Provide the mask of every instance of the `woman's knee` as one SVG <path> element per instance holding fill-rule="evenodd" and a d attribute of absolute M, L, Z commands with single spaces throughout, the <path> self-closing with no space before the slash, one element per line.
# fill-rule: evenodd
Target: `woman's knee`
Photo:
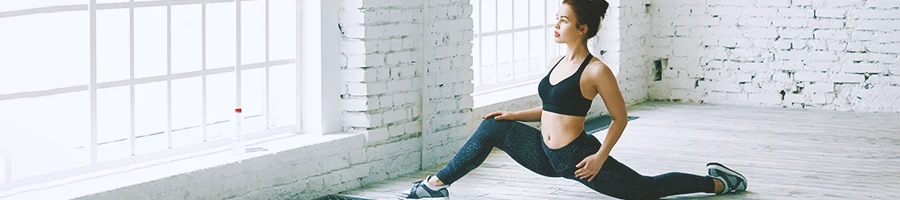
<path fill-rule="evenodd" d="M 477 129 L 475 134 L 490 134 L 492 135 L 501 133 L 505 130 L 509 130 L 516 122 L 512 121 L 502 120 L 497 120 L 493 117 L 483 120 Z"/>
<path fill-rule="evenodd" d="M 491 128 L 500 124 L 498 123 L 502 121 L 500 120 L 496 120 L 495 117 L 491 117 L 489 118 L 483 119 L 481 123 L 478 128 L 480 129 L 487 128 Z"/>
<path fill-rule="evenodd" d="M 513 127 L 517 123 L 516 121 L 506 120 L 497 120 L 493 117 L 491 117 L 483 120 L 478 128 L 479 129 L 491 130 L 498 129 L 498 130 L 509 129 Z"/>

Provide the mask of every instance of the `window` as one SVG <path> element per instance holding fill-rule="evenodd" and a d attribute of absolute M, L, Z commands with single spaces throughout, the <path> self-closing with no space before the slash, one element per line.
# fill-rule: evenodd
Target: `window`
<path fill-rule="evenodd" d="M 297 0 L 234 1 L 230 0 L 168 1 L 100 0 L 58 0 L 54 1 L 0 1 L 0 111 L 0 180 L 0 189 L 15 187 L 141 160 L 225 144 L 235 129 L 234 107 L 243 107 L 242 131 L 250 138 L 299 130 L 299 98 Z"/>
<path fill-rule="evenodd" d="M 555 43 L 552 36 L 555 23 L 555 15 L 560 4 L 561 0 L 472 0 L 473 10 L 474 31 L 473 62 L 475 93 L 481 93 L 494 90 L 498 90 L 530 83 L 535 83 L 546 74 L 547 58 L 564 54 L 565 46 Z"/>

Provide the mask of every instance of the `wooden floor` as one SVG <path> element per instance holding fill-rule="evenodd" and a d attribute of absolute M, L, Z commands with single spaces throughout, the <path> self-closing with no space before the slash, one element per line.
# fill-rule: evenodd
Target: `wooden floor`
<path fill-rule="evenodd" d="M 629 108 L 629 115 L 641 117 L 630 122 L 625 133 L 613 150 L 612 156 L 642 174 L 653 175 L 674 171 L 706 175 L 705 164 L 711 161 L 721 162 L 745 175 L 748 179 L 749 190 L 743 193 L 715 196 L 700 193 L 668 197 L 678 199 L 690 198 L 709 199 L 900 199 L 900 113 L 862 113 L 731 106 L 662 103 L 652 102 Z M 495 150 L 485 163 L 450 187 L 452 199 L 611 199 L 571 180 L 542 177 L 520 166 L 500 150 Z M 378 199 L 396 199 L 396 193 L 410 189 L 411 182 L 437 172 L 443 166 L 439 166 L 343 193 L 341 195 Z M 605 131 L 597 133 L 602 141 Z"/>

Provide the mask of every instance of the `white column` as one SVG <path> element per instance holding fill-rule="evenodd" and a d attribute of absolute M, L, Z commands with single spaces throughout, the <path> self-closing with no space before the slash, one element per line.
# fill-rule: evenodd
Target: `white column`
<path fill-rule="evenodd" d="M 303 111 L 298 114 L 300 121 L 301 132 L 316 134 L 338 132 L 342 130 L 341 120 L 339 66 L 339 47 L 340 33 L 337 27 L 338 21 L 339 1 L 327 0 L 297 0 L 299 23 L 297 35 L 299 36 L 297 53 L 300 93 L 298 93 L 299 109 Z"/>

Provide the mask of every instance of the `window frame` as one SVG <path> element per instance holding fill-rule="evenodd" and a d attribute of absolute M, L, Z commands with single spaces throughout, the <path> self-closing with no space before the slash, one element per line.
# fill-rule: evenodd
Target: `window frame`
<path fill-rule="evenodd" d="M 339 58 L 339 33 L 336 27 L 325 25 L 337 23 L 339 5 L 337 1 L 321 0 L 284 0 L 295 2 L 296 28 L 295 35 L 296 39 L 294 59 L 268 61 L 269 48 L 268 3 L 276 0 L 221 0 L 165 1 L 106 3 L 99 4 L 94 0 L 86 0 L 88 4 L 54 6 L 8 11 L 0 11 L 0 19 L 31 15 L 77 11 L 87 11 L 90 21 L 90 78 L 87 84 L 42 90 L 0 94 L 0 102 L 4 101 L 42 97 L 79 92 L 90 92 L 90 144 L 86 144 L 90 149 L 84 163 L 74 167 L 11 180 L 15 171 L 11 166 L 14 161 L 7 154 L 0 158 L 5 170 L 0 171 L 5 178 L 0 180 L 0 191 L 36 184 L 87 173 L 222 147 L 231 143 L 231 137 L 207 138 L 205 110 L 202 125 L 204 138 L 203 142 L 173 148 L 171 134 L 172 80 L 196 77 L 204 77 L 203 86 L 206 92 L 206 76 L 234 72 L 236 85 L 240 86 L 241 72 L 256 69 L 293 64 L 296 70 L 296 120 L 293 124 L 276 127 L 270 127 L 266 116 L 266 130 L 244 133 L 248 141 L 284 133 L 307 134 L 323 134 L 341 131 L 341 117 L 339 79 L 339 68 L 326 66 L 337 66 Z M 206 65 L 199 71 L 172 74 L 171 45 L 167 45 L 168 63 L 166 75 L 143 78 L 134 78 L 134 56 L 131 56 L 131 78 L 120 81 L 97 82 L 97 10 L 112 9 L 130 9 L 133 15 L 134 8 L 163 6 L 170 8 L 167 19 L 171 19 L 171 6 L 179 5 L 204 5 L 212 3 L 234 3 L 236 11 L 235 15 L 236 47 L 235 66 L 215 69 L 206 69 Z M 168 113 L 166 133 L 168 148 L 164 150 L 135 156 L 135 134 L 133 125 L 128 140 L 131 144 L 131 156 L 102 162 L 98 162 L 97 125 L 97 90 L 106 88 L 123 87 L 131 87 L 131 107 L 134 108 L 134 86 L 138 84 L 161 82 L 167 82 Z M 266 63 L 241 64 L 241 11 L 241 1 L 265 1 L 266 13 Z M 240 107 L 241 87 L 235 87 L 236 107 Z M 134 125 L 134 112 L 131 112 L 131 120 Z M 130 20 L 133 31 L 134 18 Z M 134 45 L 130 45 L 131 51 L 134 52 Z M 263 104 L 268 109 L 268 101 Z M 170 28 L 172 19 L 167 22 Z M 171 28 L 166 31 L 171 35 Z M 207 47 L 204 42 L 204 52 Z"/>
<path fill-rule="evenodd" d="M 546 66 L 549 57 L 561 55 L 563 46 L 558 45 L 555 47 L 549 43 L 553 42 L 548 33 L 555 24 L 549 20 L 549 10 L 551 3 L 561 4 L 561 0 L 540 0 L 544 2 L 542 17 L 544 21 L 541 25 L 532 26 L 531 17 L 529 17 L 527 23 L 529 25 L 521 28 L 515 28 L 516 1 L 512 0 L 511 22 L 510 29 L 499 30 L 500 23 L 495 22 L 494 31 L 486 32 L 480 27 L 474 27 L 478 30 L 473 34 L 473 40 L 477 41 L 472 54 L 475 59 L 472 68 L 474 72 L 474 78 L 473 82 L 475 85 L 473 96 L 486 94 L 523 86 L 535 84 L 544 76 L 547 71 Z M 516 60 L 515 52 L 509 54 L 511 57 L 508 62 L 500 62 L 499 59 L 494 59 L 494 64 L 485 63 L 479 54 L 484 54 L 484 46 L 483 37 L 495 37 L 493 44 L 487 44 L 495 46 L 494 50 L 498 52 L 499 46 L 499 39 L 497 39 L 500 35 L 509 34 L 513 45 L 510 49 L 516 50 L 515 37 L 516 33 L 526 33 L 529 41 L 532 37 L 531 30 L 543 30 L 544 46 L 544 56 L 536 58 L 528 56 L 523 60 Z M 483 0 L 471 0 L 472 3 L 478 2 L 477 9 L 473 10 L 479 16 L 473 19 L 475 26 L 483 26 L 484 7 Z M 512 79 L 499 81 L 500 77 L 498 66 L 502 64 L 508 64 L 512 66 Z M 524 61 L 528 63 L 527 70 L 527 75 L 522 77 L 516 77 L 516 69 L 515 62 Z M 483 69 L 492 65 L 494 69 L 495 81 L 491 83 L 485 83 Z M 531 72 L 533 59 L 539 59 L 539 72 Z M 495 3 L 493 15 L 496 22 L 499 18 L 499 7 Z M 526 16 L 532 16 L 531 1 L 523 1 L 529 3 Z M 529 45 L 528 50 L 526 54 L 530 54 L 531 50 Z"/>

